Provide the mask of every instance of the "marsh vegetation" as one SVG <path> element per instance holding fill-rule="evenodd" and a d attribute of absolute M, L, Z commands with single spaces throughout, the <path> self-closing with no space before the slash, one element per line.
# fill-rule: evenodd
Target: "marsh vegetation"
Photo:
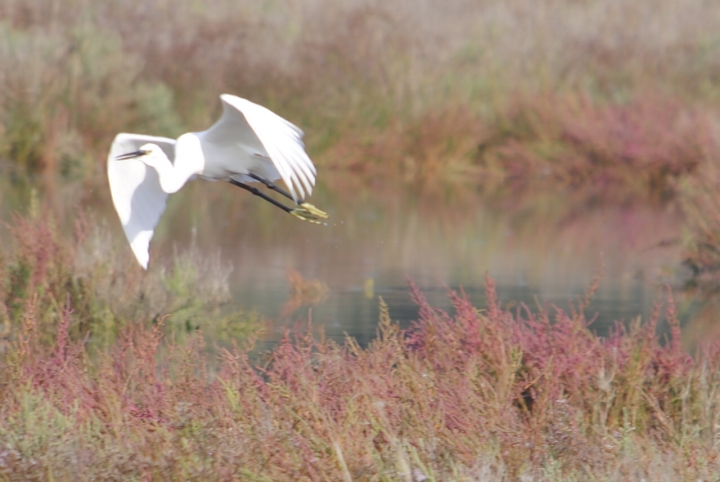
<path fill-rule="evenodd" d="M 286 4 L 269 1 L 178 1 L 0 0 L 0 480 L 717 480 L 720 370 L 717 299 L 720 277 L 720 10 L 707 1 L 437 1 L 307 0 Z M 334 215 L 325 230 L 296 224 L 227 186 L 206 190 L 192 185 L 173 198 L 152 242 L 157 261 L 146 274 L 135 265 L 109 203 L 104 161 L 112 136 L 121 131 L 170 136 L 207 127 L 219 113 L 219 93 L 232 92 L 268 107 L 305 129 L 308 150 L 320 172 L 315 204 Z M 401 290 L 414 309 L 394 311 L 394 298 Z M 362 311 L 365 331 L 342 335 Z"/>

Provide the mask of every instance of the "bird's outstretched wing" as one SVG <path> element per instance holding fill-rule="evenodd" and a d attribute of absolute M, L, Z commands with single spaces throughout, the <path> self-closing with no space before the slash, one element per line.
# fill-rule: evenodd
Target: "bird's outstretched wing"
<path fill-rule="evenodd" d="M 167 195 L 161 188 L 157 171 L 137 159 L 117 160 L 117 155 L 138 151 L 143 144 L 152 143 L 158 145 L 170 159 L 174 159 L 175 139 L 134 134 L 120 133 L 114 139 L 108 157 L 107 167 L 109 183 L 114 206 L 119 216 L 129 243 L 140 265 L 147 269 L 149 258 L 149 243 L 153 236 L 155 227 L 166 206 Z"/>
<path fill-rule="evenodd" d="M 270 159 L 296 201 L 311 194 L 315 181 L 316 169 L 304 149 L 303 132 L 299 128 L 266 108 L 234 95 L 224 94 L 220 96 L 223 104 L 223 113 L 220 119 L 209 129 L 201 134 L 204 140 L 217 145 L 241 145 L 245 148 Z"/>

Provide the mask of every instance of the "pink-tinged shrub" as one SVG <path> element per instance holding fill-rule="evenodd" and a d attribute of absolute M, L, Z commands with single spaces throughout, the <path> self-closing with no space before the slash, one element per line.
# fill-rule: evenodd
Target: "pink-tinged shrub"
<path fill-rule="evenodd" d="M 718 470 L 714 428 L 718 422 L 720 348 L 707 344 L 693 358 L 681 349 L 675 307 L 671 294 L 649 321 L 619 325 L 607 339 L 594 335 L 585 318 L 586 298 L 569 310 L 534 313 L 522 306 L 515 313 L 502 308 L 492 280 L 487 281 L 487 308 L 474 308 L 462 293 L 450 293 L 454 314 L 432 308 L 414 285 L 410 290 L 420 309 L 418 320 L 405 332 L 399 330 L 382 302 L 377 338 L 365 349 L 349 338 L 342 345 L 308 335 L 285 339 L 267 355 L 251 356 L 252 344 L 223 351 L 218 360 L 207 360 L 201 332 L 181 346 L 162 336 L 161 326 L 128 325 L 108 352 L 88 351 L 86 339 L 69 339 L 67 330 L 77 315 L 67 302 L 57 323 L 57 334 L 49 345 L 38 334 L 33 304 L 23 318 L 21 333 L 0 366 L 0 474 L 11 480 L 36 477 L 103 479 L 139 478 L 144 480 L 191 479 L 306 480 L 431 479 L 555 480 L 596 476 L 632 481 L 667 476 L 680 480 L 708 477 Z M 663 311 L 670 327 L 669 338 L 660 338 L 656 330 Z"/>
<path fill-rule="evenodd" d="M 482 144 L 484 162 L 502 165 L 508 181 L 521 185 L 551 185 L 582 189 L 592 196 L 608 199 L 632 195 L 664 200 L 677 194 L 678 180 L 696 171 L 717 148 L 710 134 L 710 118 L 678 100 L 658 95 L 639 96 L 626 103 L 599 103 L 583 95 L 520 95 L 496 120 L 490 133 Z"/>

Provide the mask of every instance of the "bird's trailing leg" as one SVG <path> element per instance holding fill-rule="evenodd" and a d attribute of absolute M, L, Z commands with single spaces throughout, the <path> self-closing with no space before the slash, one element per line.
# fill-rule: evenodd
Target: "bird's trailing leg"
<path fill-rule="evenodd" d="M 231 179 L 229 182 L 234 185 L 244 189 L 261 198 L 267 201 L 286 212 L 298 218 L 312 223 L 319 224 L 321 223 L 321 218 L 327 218 L 326 214 L 316 209 L 325 216 L 319 216 L 301 204 L 299 208 L 293 208 L 286 206 L 283 204 L 270 197 L 258 189 L 247 184 Z"/>
<path fill-rule="evenodd" d="M 319 218 L 327 218 L 328 216 L 325 212 L 317 208 L 313 205 L 302 200 L 295 201 L 292 195 L 272 182 L 257 175 L 249 172 L 248 176 L 263 184 L 270 189 L 275 191 L 292 200 L 307 211 Z"/>

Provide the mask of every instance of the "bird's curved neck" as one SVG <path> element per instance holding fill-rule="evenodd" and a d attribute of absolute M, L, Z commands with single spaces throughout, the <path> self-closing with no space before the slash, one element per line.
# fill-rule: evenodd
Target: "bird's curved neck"
<path fill-rule="evenodd" d="M 204 165 L 204 158 L 199 141 L 194 135 L 184 135 L 179 138 L 175 147 L 175 158 L 172 164 L 167 158 L 157 159 L 154 165 L 158 172 L 162 190 L 169 194 L 179 191 L 192 176 L 199 174 L 203 171 Z"/>
<path fill-rule="evenodd" d="M 174 165 L 166 158 L 159 159 L 155 159 L 151 166 L 157 170 L 161 187 L 164 192 L 169 194 L 174 193 L 180 190 L 192 175 L 191 173 L 186 173 L 181 170 L 178 165 Z"/>

